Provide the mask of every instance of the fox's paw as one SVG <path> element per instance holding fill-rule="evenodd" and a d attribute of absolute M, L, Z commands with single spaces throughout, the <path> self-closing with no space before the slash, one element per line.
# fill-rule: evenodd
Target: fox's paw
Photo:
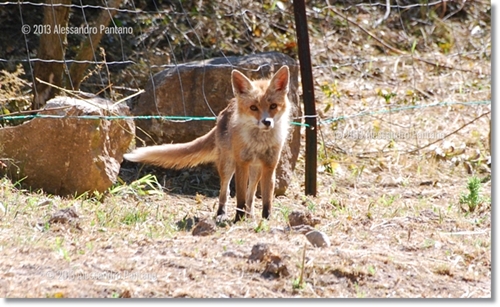
<path fill-rule="evenodd" d="M 237 211 L 234 219 L 234 223 L 235 223 L 246 220 L 251 219 L 251 216 L 248 215 L 241 211 Z"/>
<path fill-rule="evenodd" d="M 221 226 L 225 226 L 228 222 L 232 222 L 231 221 L 228 216 L 224 213 L 223 214 L 217 215 L 215 220 L 217 225 Z"/>

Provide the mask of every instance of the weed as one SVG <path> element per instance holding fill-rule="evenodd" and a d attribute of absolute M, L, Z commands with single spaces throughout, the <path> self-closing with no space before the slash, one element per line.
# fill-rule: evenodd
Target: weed
<path fill-rule="evenodd" d="M 320 142 L 318 152 L 318 160 L 326 173 L 333 175 L 335 174 L 335 168 L 336 170 L 339 166 L 338 162 L 336 162 L 335 157 L 329 156 L 329 152 L 327 147 L 324 142 Z"/>
<path fill-rule="evenodd" d="M 257 233 L 259 233 L 263 231 L 265 232 L 269 231 L 269 226 L 267 220 L 261 220 L 258 225 L 254 228 L 254 231 Z"/>
<path fill-rule="evenodd" d="M 292 281 L 292 286 L 294 290 L 300 289 L 303 289 L 304 285 L 304 279 L 303 281 L 304 276 L 305 262 L 305 256 L 307 247 L 308 246 L 304 245 L 303 250 L 301 263 L 300 268 L 300 276 Z"/>
<path fill-rule="evenodd" d="M 433 247 L 435 245 L 436 241 L 432 239 L 425 239 L 422 249 L 423 247 L 424 249 Z"/>
<path fill-rule="evenodd" d="M 104 226 L 106 223 L 107 218 L 107 214 L 104 212 L 100 210 L 95 211 L 95 212 L 97 219 L 98 222 L 100 226 Z M 92 220 L 91 225 L 92 226 L 96 225 L 95 224 L 94 220 Z"/>
<path fill-rule="evenodd" d="M 362 175 L 365 168 L 365 166 L 363 165 L 360 167 L 354 164 L 351 164 L 349 168 L 350 168 L 351 172 L 351 177 L 357 180 L 360 179 L 361 175 Z"/>
<path fill-rule="evenodd" d="M 240 238 L 241 239 L 237 239 L 236 242 L 235 240 L 236 244 L 241 245 L 243 245 L 244 241 L 244 240 Z"/>
<path fill-rule="evenodd" d="M 130 212 L 125 215 L 122 220 L 123 223 L 127 225 L 137 224 L 138 223 L 142 223 L 146 221 L 148 214 L 147 212 L 143 212 L 137 211 L 135 212 Z"/>
<path fill-rule="evenodd" d="M 386 104 L 390 104 L 390 102 L 391 98 L 397 96 L 397 94 L 393 92 L 388 92 L 387 90 L 383 89 L 377 89 L 377 95 L 380 97 L 384 98 Z"/>
<path fill-rule="evenodd" d="M 480 194 L 481 190 L 481 180 L 477 177 L 474 176 L 470 178 L 469 177 L 467 185 L 468 194 L 462 193 L 461 194 L 459 199 L 459 203 L 464 211 L 471 213 L 475 211 L 485 200 Z M 466 205 L 467 207 L 465 210 L 462 205 Z"/>
<path fill-rule="evenodd" d="M 367 211 L 366 216 L 368 219 L 372 219 L 373 218 L 371 210 L 372 208 L 375 204 L 376 203 L 372 201 L 372 202 L 369 203 Z"/>
<path fill-rule="evenodd" d="M 281 207 L 280 208 L 280 212 L 282 215 L 287 225 L 288 223 L 289 225 L 289 221 L 288 217 L 291 211 L 289 207 L 283 206 Z"/>
<path fill-rule="evenodd" d="M 356 297 L 359 298 L 365 298 L 366 296 L 365 292 L 361 290 L 360 289 L 360 288 L 357 282 L 356 283 L 355 281 L 354 286 L 356 293 Z"/>
<path fill-rule="evenodd" d="M 373 265 L 369 265 L 368 268 L 368 272 L 370 276 L 374 276 L 376 272 L 376 270 L 374 266 Z"/>
<path fill-rule="evenodd" d="M 339 200 L 335 199 L 331 199 L 330 202 L 331 205 L 337 210 L 339 210 L 343 209 L 343 208 Z"/>
<path fill-rule="evenodd" d="M 66 248 L 64 248 L 63 243 L 64 243 L 64 239 L 60 237 L 56 237 L 55 240 L 55 249 L 58 254 L 62 256 L 66 261 L 70 261 L 69 253 L 68 252 Z"/>
<path fill-rule="evenodd" d="M 326 83 L 326 82 L 320 86 L 321 90 L 325 95 L 328 98 L 333 97 L 337 97 L 337 98 L 341 96 L 338 90 L 338 83 L 336 79 L 335 82 L 332 84 Z M 325 107 L 324 112 L 326 113 L 332 106 L 332 104 L 330 103 Z"/>
<path fill-rule="evenodd" d="M 387 207 L 391 206 L 394 202 L 396 200 L 396 196 L 395 195 L 391 195 L 383 194 L 381 198 L 379 198 L 379 203 Z"/>
<path fill-rule="evenodd" d="M 94 246 L 93 242 L 88 242 L 84 245 L 86 245 L 86 249 L 90 251 L 92 251 L 94 247 Z"/>
<path fill-rule="evenodd" d="M 158 182 L 156 176 L 148 174 L 143 177 L 134 181 L 128 185 L 119 178 L 118 179 L 118 184 L 109 189 L 109 194 L 114 195 L 118 195 L 122 196 L 129 195 L 141 196 L 150 195 L 162 195 L 162 187 Z"/>
<path fill-rule="evenodd" d="M 316 203 L 312 202 L 314 201 L 308 200 L 307 201 L 307 205 L 308 203 L 307 207 L 309 211 L 314 212 L 315 212 L 316 207 Z"/>
<path fill-rule="evenodd" d="M 299 290 L 304 288 L 304 285 L 303 280 L 302 282 L 300 278 L 295 278 L 292 282 L 292 286 L 294 290 Z"/>

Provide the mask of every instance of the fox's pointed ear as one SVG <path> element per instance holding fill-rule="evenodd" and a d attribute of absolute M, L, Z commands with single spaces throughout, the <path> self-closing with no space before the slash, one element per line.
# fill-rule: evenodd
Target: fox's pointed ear
<path fill-rule="evenodd" d="M 272 88 L 275 92 L 282 91 L 286 93 L 288 92 L 289 82 L 289 70 L 288 66 L 284 65 L 275 73 L 270 82 L 270 88 Z"/>
<path fill-rule="evenodd" d="M 240 72 L 236 70 L 232 70 L 232 86 L 234 95 L 237 96 L 249 93 L 253 88 L 252 82 L 244 75 Z"/>

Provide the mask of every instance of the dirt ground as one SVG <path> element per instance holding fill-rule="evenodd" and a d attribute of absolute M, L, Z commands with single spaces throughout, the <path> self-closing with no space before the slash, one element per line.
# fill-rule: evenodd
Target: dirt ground
<path fill-rule="evenodd" d="M 62 200 L 41 194 L 20 192 L 4 179 L 1 186 L 1 200 L 6 212 L 3 216 L 0 236 L 2 244 L 0 268 L 2 273 L 2 297 L 194 297 L 212 298 L 235 297 L 259 297 L 280 298 L 295 297 L 350 298 L 413 297 L 491 297 L 491 219 L 489 210 L 466 216 L 452 204 L 456 201 L 457 187 L 463 182 L 451 179 L 441 181 L 440 186 L 429 186 L 416 182 L 404 186 L 384 187 L 361 184 L 356 187 L 346 187 L 334 194 L 322 193 L 317 197 L 305 197 L 299 192 L 277 198 L 273 218 L 263 226 L 251 221 L 218 228 L 213 235 L 198 237 L 181 228 L 187 224 L 185 216 L 213 218 L 216 199 L 212 197 L 161 194 L 150 196 L 111 196 L 101 202 L 89 200 Z M 331 241 L 331 247 L 314 248 L 303 234 L 288 230 L 285 215 L 293 210 L 309 211 L 322 222 L 315 228 L 327 234 Z M 253 245 L 267 243 L 286 268 L 288 276 L 266 276 L 267 261 L 249 261 Z M 67 223 L 47 223 L 56 208 L 72 206 L 79 217 Z M 304 286 L 295 286 L 303 268 Z M 332 199 L 341 199 L 338 204 L 332 204 Z"/>
<path fill-rule="evenodd" d="M 385 12 L 371 7 L 345 12 L 351 21 L 339 21 L 339 14 L 326 10 L 309 10 L 309 17 L 316 26 L 310 29 L 319 125 L 318 146 L 318 191 L 316 196 L 304 196 L 304 151 L 300 153 L 293 180 L 285 195 L 276 197 L 270 221 L 253 220 L 217 225 L 214 232 L 206 236 L 193 236 L 193 226 L 200 220 L 214 220 L 219 180 L 211 167 L 173 172 L 123 163 L 120 176 L 126 184 L 118 184 L 106 194 L 74 198 L 63 198 L 21 188 L 6 178 L 0 179 L 0 297 L 25 298 L 234 298 L 492 298 L 491 181 L 490 156 L 491 80 L 491 24 L 489 3 L 475 0 L 472 5 L 460 10 L 451 3 L 448 12 L 439 6 L 432 7 L 438 16 L 420 32 L 415 25 L 422 21 L 416 17 L 413 28 L 395 30 L 400 20 L 392 15 L 376 30 L 367 25 L 382 18 Z M 325 234 L 330 242 L 330 246 L 314 247 L 301 229 L 290 227 L 290 212 L 308 214 L 319 221 L 313 228 Z M 267 250 L 260 258 L 254 255 L 258 243 Z M 404 52 L 389 51 L 377 38 Z M 231 197 L 228 215 L 234 217 L 235 205 Z M 259 215 L 262 205 L 257 198 L 255 212 Z M 327 25 L 342 24 L 337 32 Z M 415 48 L 407 47 L 415 37 Z"/>

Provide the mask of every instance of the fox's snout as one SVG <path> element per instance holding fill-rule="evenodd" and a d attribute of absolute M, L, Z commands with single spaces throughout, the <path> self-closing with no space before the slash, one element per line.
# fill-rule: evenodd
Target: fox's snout
<path fill-rule="evenodd" d="M 261 129 L 266 129 L 264 130 L 273 129 L 274 127 L 274 118 L 269 112 L 265 111 L 261 113 L 259 118 L 257 119 L 259 120 L 258 125 Z"/>
<path fill-rule="evenodd" d="M 266 128 L 271 128 L 271 130 L 274 126 L 274 119 L 269 117 L 262 119 L 261 122 L 264 126 Z"/>

